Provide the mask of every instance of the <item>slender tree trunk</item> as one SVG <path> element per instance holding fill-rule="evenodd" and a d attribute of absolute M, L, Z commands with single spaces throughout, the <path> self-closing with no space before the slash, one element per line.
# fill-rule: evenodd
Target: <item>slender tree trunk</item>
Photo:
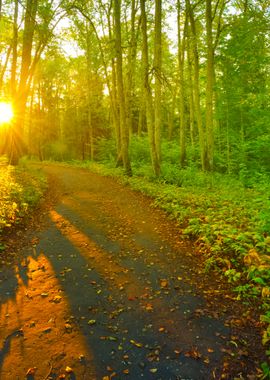
<path fill-rule="evenodd" d="M 127 175 L 132 175 L 129 157 L 128 147 L 129 143 L 129 134 L 126 116 L 126 110 L 123 79 L 122 60 L 121 30 L 121 0 L 114 0 L 114 9 L 115 31 L 115 39 L 116 61 L 117 87 L 118 89 L 118 98 L 120 114 L 120 119 L 121 141 L 121 147 L 124 169 Z"/>
<path fill-rule="evenodd" d="M 214 73 L 214 54 L 213 43 L 212 20 L 212 0 L 206 0 L 206 28 L 207 50 L 207 72 L 206 95 L 206 125 L 207 155 L 206 170 L 213 170 L 213 151 L 214 147 L 213 126 L 213 95 Z"/>
<path fill-rule="evenodd" d="M 16 93 L 16 79 L 17 59 L 17 55 L 18 35 L 18 24 L 17 26 L 18 20 L 18 0 L 15 0 L 14 11 L 13 29 L 13 33 L 12 52 L 12 57 L 11 76 L 11 93 L 13 97 Z"/>
<path fill-rule="evenodd" d="M 0 91 L 1 91 L 3 84 L 4 76 L 6 72 L 8 66 L 10 55 L 12 50 L 12 46 L 10 46 L 7 52 L 5 61 L 2 69 L 0 75 Z"/>
<path fill-rule="evenodd" d="M 126 89 L 126 95 L 127 117 L 127 122 L 129 130 L 130 135 L 132 134 L 133 126 L 133 106 L 132 108 L 133 100 L 133 89 L 134 83 L 133 74 L 136 69 L 136 59 L 137 43 L 136 38 L 135 21 L 136 13 L 135 0 L 131 0 L 131 18 L 130 39 L 130 43 L 128 51 L 128 60 L 127 64 L 128 66 L 127 74 Z"/>
<path fill-rule="evenodd" d="M 231 170 L 230 147 L 230 142 L 229 125 L 229 102 L 227 99 L 226 106 L 226 144 L 227 162 L 227 173 L 230 174 L 231 174 Z"/>
<path fill-rule="evenodd" d="M 146 130 L 147 129 L 146 124 L 146 116 L 145 103 L 143 95 L 141 98 L 140 105 L 139 113 L 138 128 L 138 136 L 142 136 L 142 132 Z"/>
<path fill-rule="evenodd" d="M 147 22 L 145 8 L 145 0 L 140 0 L 141 12 L 141 17 L 142 39 L 142 62 L 144 86 L 144 95 L 146 106 L 147 125 L 148 131 L 150 148 L 151 158 L 153 170 L 156 176 L 160 176 L 160 164 L 156 148 L 155 135 L 155 130 L 154 113 L 152 95 L 151 88 L 149 82 L 149 70 L 148 51 L 147 28 Z"/>
<path fill-rule="evenodd" d="M 154 62 L 155 84 L 155 101 L 154 105 L 155 113 L 155 142 L 156 150 L 159 162 L 161 161 L 161 82 L 162 60 L 162 29 L 161 25 L 162 21 L 162 0 L 155 0 L 155 25 Z"/>
<path fill-rule="evenodd" d="M 179 80 L 179 104 L 180 138 L 180 166 L 183 167 L 185 166 L 186 156 L 186 142 L 185 144 L 186 136 L 186 128 L 185 105 L 185 94 L 184 73 L 184 69 L 185 47 L 185 36 L 187 20 L 185 20 L 184 30 L 182 34 L 181 29 L 181 4 L 179 0 L 177 2 L 177 17 L 178 39 L 178 58 Z"/>
<path fill-rule="evenodd" d="M 31 63 L 31 55 L 34 35 L 36 14 L 37 12 L 38 0 L 27 0 L 25 15 L 23 38 L 22 55 L 20 76 L 20 80 L 18 89 L 15 100 L 16 116 L 12 132 L 12 149 L 13 151 L 9 153 L 10 159 L 10 164 L 17 165 L 20 158 L 26 150 L 25 145 L 23 141 L 23 132 L 26 109 L 26 104 L 29 91 L 29 86 L 27 86 L 27 80 L 28 80 Z"/>
<path fill-rule="evenodd" d="M 190 0 L 186 0 L 186 7 L 189 18 L 191 30 L 192 35 L 191 40 L 193 54 L 194 66 L 194 105 L 196 117 L 197 125 L 199 136 L 200 148 L 200 152 L 202 169 L 204 172 L 206 168 L 205 145 L 205 135 L 203 127 L 202 120 L 200 100 L 199 72 L 199 59 L 197 43 L 197 34 L 196 27 L 193 10 L 190 3 Z"/>
<path fill-rule="evenodd" d="M 168 112 L 168 139 L 171 141 L 173 137 L 174 121 L 175 115 L 176 97 L 176 90 L 173 90 L 172 97 L 172 102 L 170 108 Z"/>
<path fill-rule="evenodd" d="M 193 67 L 191 55 L 189 40 L 189 38 L 187 38 L 187 42 L 188 68 L 188 79 L 189 85 L 188 89 L 189 93 L 189 120 L 190 134 L 191 146 L 194 147 L 195 143 L 195 136 L 194 123 L 195 119 L 194 100 L 194 92 L 193 71 Z"/>
<path fill-rule="evenodd" d="M 91 50 L 91 37 L 89 28 L 87 28 L 87 37 L 86 35 L 87 43 L 87 52 L 86 56 L 87 62 L 87 76 L 88 96 L 88 124 L 89 132 L 90 152 L 90 158 L 93 162 L 94 158 L 94 143 L 93 132 L 92 111 L 92 88 L 91 84 L 92 76 L 92 68 L 90 52 Z"/>

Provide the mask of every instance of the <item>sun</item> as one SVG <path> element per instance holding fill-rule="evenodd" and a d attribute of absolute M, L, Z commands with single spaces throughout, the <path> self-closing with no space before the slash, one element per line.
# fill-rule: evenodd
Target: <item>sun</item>
<path fill-rule="evenodd" d="M 0 102 L 0 124 L 2 124 L 7 123 L 11 121 L 14 115 L 12 106 L 10 103 L 4 102 Z"/>

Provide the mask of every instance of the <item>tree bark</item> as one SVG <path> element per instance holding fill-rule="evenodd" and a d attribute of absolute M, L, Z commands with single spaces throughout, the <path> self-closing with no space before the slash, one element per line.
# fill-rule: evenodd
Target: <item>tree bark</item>
<path fill-rule="evenodd" d="M 129 134 L 126 116 L 126 109 L 124 89 L 123 79 L 122 58 L 121 32 L 121 0 L 114 0 L 114 4 L 115 38 L 116 67 L 118 97 L 120 116 L 121 143 L 121 149 L 124 168 L 127 175 L 132 175 L 128 149 L 129 143 Z"/>
<path fill-rule="evenodd" d="M 142 67 L 144 84 L 143 86 L 144 92 L 144 96 L 146 107 L 147 125 L 149 138 L 150 150 L 152 165 L 155 176 L 160 176 L 160 164 L 157 152 L 155 138 L 155 129 L 154 114 L 152 94 L 151 88 L 149 82 L 149 69 L 148 50 L 147 27 L 147 21 L 145 7 L 145 0 L 140 0 L 141 14 L 142 41 Z"/>
<path fill-rule="evenodd" d="M 200 98 L 199 74 L 199 59 L 197 41 L 197 35 L 196 26 L 195 22 L 193 9 L 190 3 L 190 0 L 186 0 L 186 7 L 189 18 L 190 25 L 192 37 L 191 38 L 191 44 L 193 53 L 194 67 L 194 105 L 197 125 L 199 137 L 200 147 L 200 153 L 202 170 L 205 171 L 206 169 L 205 145 L 205 133 L 203 128 L 201 111 Z"/>
<path fill-rule="evenodd" d="M 18 20 L 18 0 L 15 0 L 14 11 L 13 30 L 12 52 L 12 57 L 11 76 L 11 93 L 13 97 L 16 93 L 16 77 L 17 61 L 17 57 L 18 33 L 18 24 L 17 26 Z"/>
<path fill-rule="evenodd" d="M 184 71 L 185 46 L 185 37 L 187 21 L 185 17 L 184 30 L 185 31 L 181 32 L 181 4 L 179 0 L 177 2 L 177 18 L 178 40 L 178 59 L 179 81 L 179 110 L 180 132 L 180 166 L 183 167 L 185 166 L 186 158 L 186 127 L 185 106 L 185 94 Z"/>
<path fill-rule="evenodd" d="M 162 29 L 161 25 L 162 19 L 162 0 L 155 0 L 155 24 L 154 59 L 155 86 L 155 100 L 154 104 L 155 114 L 155 131 L 154 129 L 155 137 L 155 144 L 157 156 L 159 161 L 161 161 L 161 81 L 162 59 Z"/>
<path fill-rule="evenodd" d="M 213 95 L 214 73 L 214 54 L 213 43 L 212 20 L 212 0 L 206 0 L 206 28 L 207 50 L 207 68 L 206 99 L 206 139 L 207 143 L 206 158 L 207 156 L 206 165 L 206 169 L 212 171 L 213 169 L 213 151 L 214 147 L 213 126 Z"/>

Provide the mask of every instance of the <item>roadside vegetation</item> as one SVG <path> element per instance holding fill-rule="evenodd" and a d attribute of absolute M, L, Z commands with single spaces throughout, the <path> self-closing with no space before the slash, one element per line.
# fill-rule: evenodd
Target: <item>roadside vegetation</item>
<path fill-rule="evenodd" d="M 100 174 L 112 176 L 136 190 L 140 191 L 153 198 L 153 204 L 162 208 L 178 221 L 182 237 L 193 241 L 196 249 L 196 254 L 202 255 L 206 272 L 214 270 L 226 278 L 235 293 L 235 297 L 248 305 L 259 305 L 263 330 L 262 341 L 266 348 L 266 353 L 270 357 L 270 209 L 270 183 L 267 175 L 262 173 L 250 172 L 243 167 L 236 176 L 212 172 L 202 172 L 196 166 L 183 169 L 177 167 L 177 150 L 173 156 L 174 147 L 167 144 L 163 146 L 164 151 L 162 173 L 158 178 L 153 175 L 145 144 L 138 139 L 132 146 L 133 177 L 124 176 L 122 169 L 113 166 L 111 157 L 112 153 L 105 142 L 101 142 L 100 157 L 100 163 L 73 161 L 72 164 L 87 168 Z M 263 363 L 264 378 L 269 378 L 270 372 L 268 364 Z M 170 152 L 170 156 L 166 157 L 167 148 Z"/>
<path fill-rule="evenodd" d="M 8 165 L 4 159 L 1 159 L 0 172 L 0 252 L 4 250 L 5 248 L 2 237 L 13 228 L 20 225 L 25 222 L 31 213 L 39 203 L 42 198 L 47 186 L 45 177 L 41 172 L 32 170 L 25 166 L 21 166 L 15 167 Z"/>

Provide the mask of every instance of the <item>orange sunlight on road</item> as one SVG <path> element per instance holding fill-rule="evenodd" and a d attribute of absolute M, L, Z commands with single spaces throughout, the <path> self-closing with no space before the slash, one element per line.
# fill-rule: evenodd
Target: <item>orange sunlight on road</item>
<path fill-rule="evenodd" d="M 0 359 L 0 380 L 7 380 L 16 379 L 10 375 L 16 373 L 19 379 L 24 379 L 29 368 L 35 370 L 39 379 L 47 379 L 51 371 L 56 370 L 60 373 L 65 373 L 65 367 L 81 355 L 91 362 L 93 357 L 87 346 L 85 339 L 71 323 L 67 325 L 66 320 L 71 314 L 69 301 L 62 291 L 50 261 L 41 253 L 36 259 L 29 256 L 24 262 L 13 268 L 13 281 L 10 281 L 10 287 L 4 295 L 0 307 L 0 351 L 2 355 Z M 78 375 L 82 367 L 77 360 L 78 368 L 73 366 L 74 370 Z"/>
<path fill-rule="evenodd" d="M 54 210 L 53 209 L 50 213 L 51 218 L 61 232 L 80 252 L 87 259 L 95 260 L 95 267 L 102 276 L 109 282 L 114 284 L 118 288 L 126 291 L 128 297 L 134 297 L 139 296 L 145 292 L 138 282 L 136 277 L 128 270 L 130 269 L 124 267 L 119 263 L 107 252 L 100 247 L 92 240 L 87 236 L 78 230 L 66 219 Z"/>
<path fill-rule="evenodd" d="M 11 104 L 11 103 L 4 102 L 0 102 L 0 125 L 7 123 L 11 121 L 14 115 L 13 108 Z"/>

